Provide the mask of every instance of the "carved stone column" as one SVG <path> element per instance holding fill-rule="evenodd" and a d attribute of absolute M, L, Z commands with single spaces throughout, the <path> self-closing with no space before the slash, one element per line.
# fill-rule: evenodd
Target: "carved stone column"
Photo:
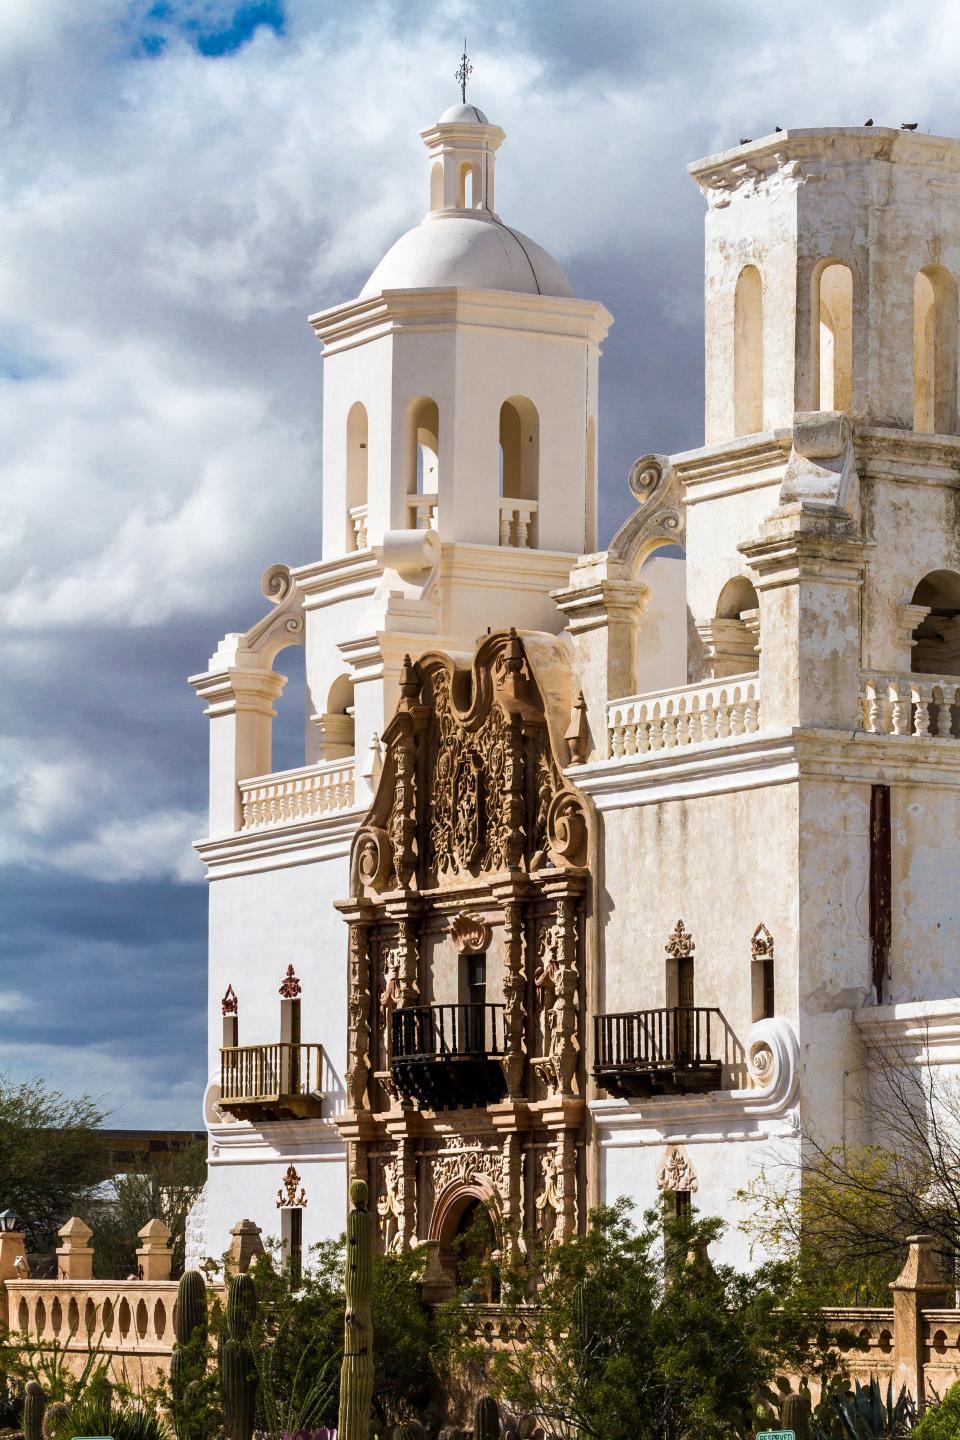
<path fill-rule="evenodd" d="M 527 1046 L 526 1041 L 526 946 L 523 919 L 523 906 L 514 892 L 509 898 L 501 900 L 504 912 L 504 1013 L 507 1054 L 504 1065 L 508 1096 L 513 1100 L 522 1097 Z"/>
<path fill-rule="evenodd" d="M 536 1070 L 554 1097 L 568 1097 L 574 1095 L 581 1045 L 579 1031 L 580 1009 L 580 981 L 576 905 L 571 894 L 561 893 L 556 898 L 556 921 L 541 931 L 539 966 L 535 977 L 546 1013 L 545 1056 L 537 1063 Z"/>
<path fill-rule="evenodd" d="M 518 1133 L 504 1135 L 502 1142 L 502 1182 L 500 1187 L 500 1195 L 502 1211 L 504 1259 L 507 1263 L 514 1262 L 523 1246 L 524 1212 L 523 1187 L 523 1169 L 524 1155 Z"/>
<path fill-rule="evenodd" d="M 348 1040 L 346 1079 L 347 1104 L 350 1109 L 356 1111 L 369 1108 L 368 1083 L 371 1068 L 370 1053 L 371 1027 L 370 1023 L 371 1001 L 368 927 L 355 920 L 350 923 L 349 940 Z"/>
<path fill-rule="evenodd" d="M 576 1235 L 578 1218 L 577 1209 L 577 1149 L 572 1131 L 564 1130 L 558 1133 L 556 1144 L 556 1188 L 557 1202 L 556 1239 L 561 1242 Z"/>
<path fill-rule="evenodd" d="M 384 1248 L 388 1252 L 399 1253 L 414 1247 L 417 1238 L 416 1193 L 416 1161 L 413 1137 L 401 1134 L 397 1139 L 394 1157 L 383 1166 L 383 1183 L 377 1206 Z"/>

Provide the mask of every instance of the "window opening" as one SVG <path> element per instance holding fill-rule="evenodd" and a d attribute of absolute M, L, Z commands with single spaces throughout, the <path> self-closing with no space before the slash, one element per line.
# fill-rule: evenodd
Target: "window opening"
<path fill-rule="evenodd" d="M 815 326 L 816 381 L 814 388 L 818 409 L 850 412 L 852 408 L 853 277 L 849 266 L 830 260 L 821 267 L 815 277 L 813 322 Z"/>

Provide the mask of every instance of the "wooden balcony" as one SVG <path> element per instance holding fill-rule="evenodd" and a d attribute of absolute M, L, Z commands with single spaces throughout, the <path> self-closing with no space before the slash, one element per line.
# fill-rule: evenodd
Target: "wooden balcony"
<path fill-rule="evenodd" d="M 322 1050 L 320 1044 L 279 1043 L 221 1048 L 220 1108 L 240 1119 L 267 1121 L 321 1116 L 322 1110 L 321 1074 Z"/>
<path fill-rule="evenodd" d="M 436 1110 L 487 1105 L 502 1100 L 506 1093 L 506 1083 L 501 1059 L 506 1053 L 503 1005 L 474 1003 L 408 1007 L 395 1010 L 392 1020 L 391 1074 L 400 1094 L 418 1100 L 422 1106 Z"/>
<path fill-rule="evenodd" d="M 595 1016 L 595 1058 L 593 1074 L 598 1084 L 610 1093 L 623 1099 L 705 1092 L 720 1089 L 724 1024 L 720 1010 L 701 1007 L 674 1007 Z"/>

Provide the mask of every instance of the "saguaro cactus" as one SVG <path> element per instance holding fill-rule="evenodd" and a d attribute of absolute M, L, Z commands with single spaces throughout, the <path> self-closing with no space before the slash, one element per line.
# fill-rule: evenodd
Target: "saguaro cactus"
<path fill-rule="evenodd" d="M 793 1430 L 798 1440 L 809 1440 L 810 1428 L 811 1405 L 809 1395 L 805 1393 L 789 1393 L 784 1399 L 781 1406 L 780 1425 L 782 1430 Z"/>
<path fill-rule="evenodd" d="M 42 1440 L 44 1414 L 46 1407 L 45 1397 L 41 1385 L 35 1380 L 29 1380 L 25 1386 L 22 1425 L 25 1440 Z"/>
<path fill-rule="evenodd" d="M 257 1383 L 248 1337 L 256 1312 L 256 1292 L 253 1278 L 245 1273 L 232 1276 L 227 1294 L 226 1317 L 227 1336 L 220 1349 L 219 1358 L 221 1387 L 223 1396 L 225 1427 L 228 1440 L 251 1440 L 254 1426 Z"/>
<path fill-rule="evenodd" d="M 474 1440 L 499 1440 L 500 1434 L 500 1416 L 497 1404 L 493 1397 L 487 1394 L 480 1397 L 475 1406 L 474 1419 Z"/>
<path fill-rule="evenodd" d="M 207 1320 L 206 1287 L 204 1276 L 199 1270 L 186 1271 L 179 1282 L 175 1314 L 175 1329 L 176 1343 L 171 1357 L 170 1378 L 173 1417 L 177 1435 L 183 1440 L 191 1440 L 196 1422 L 194 1398 L 206 1371 L 207 1353 L 206 1338 Z"/>
<path fill-rule="evenodd" d="M 363 1180 L 354 1180 L 349 1187 L 350 1207 L 347 1224 L 347 1249 L 345 1279 L 346 1300 L 344 1338 L 344 1355 L 341 1371 L 338 1440 L 369 1440 L 371 1406 L 373 1390 L 373 1339 L 371 1305 L 373 1278 L 373 1219 L 368 1207 L 368 1186 Z"/>

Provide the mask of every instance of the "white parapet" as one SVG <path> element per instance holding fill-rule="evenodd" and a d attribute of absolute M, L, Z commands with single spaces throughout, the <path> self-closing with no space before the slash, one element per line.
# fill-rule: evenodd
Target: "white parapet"
<path fill-rule="evenodd" d="M 955 708 L 960 704 L 960 677 L 934 674 L 897 674 L 865 672 L 861 674 L 860 696 L 861 716 L 861 729 L 869 734 L 926 738 L 960 739 L 960 728 L 956 724 Z"/>
<path fill-rule="evenodd" d="M 247 831 L 303 822 L 353 807 L 355 795 L 355 761 L 335 760 L 291 770 L 253 777 L 239 781 L 242 807 L 242 830 Z"/>
<path fill-rule="evenodd" d="M 725 739 L 729 737 L 755 733 L 760 727 L 760 683 L 758 673 L 723 678 L 719 681 L 689 685 L 668 691 L 618 699 L 609 703 L 607 713 L 610 758 L 640 757 L 656 751 Z"/>

